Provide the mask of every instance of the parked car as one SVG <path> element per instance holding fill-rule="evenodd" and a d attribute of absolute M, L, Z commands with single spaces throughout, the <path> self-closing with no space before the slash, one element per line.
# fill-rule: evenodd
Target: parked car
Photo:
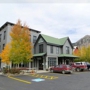
<path fill-rule="evenodd" d="M 75 62 L 77 63 L 72 63 L 71 66 L 76 70 L 74 71 L 79 71 L 77 72 L 87 70 L 87 67 L 86 62 Z"/>
<path fill-rule="evenodd" d="M 87 68 L 87 70 L 90 70 L 90 63 L 88 62 L 86 62 Z"/>
<path fill-rule="evenodd" d="M 69 65 L 56 65 L 58 66 L 54 66 L 50 68 L 50 72 L 61 72 L 62 74 L 69 73 L 73 73 L 73 70 L 71 66 Z"/>

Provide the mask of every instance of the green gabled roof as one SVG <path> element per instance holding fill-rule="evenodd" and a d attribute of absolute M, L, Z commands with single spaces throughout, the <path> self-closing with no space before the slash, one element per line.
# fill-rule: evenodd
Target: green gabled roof
<path fill-rule="evenodd" d="M 60 54 L 59 58 L 60 57 L 79 57 L 71 54 L 70 54 Z"/>
<path fill-rule="evenodd" d="M 42 34 L 40 35 L 44 38 L 47 43 L 50 43 L 60 45 L 64 45 L 64 44 L 68 37 L 62 38 L 60 39 L 52 37 L 47 35 Z"/>
<path fill-rule="evenodd" d="M 41 35 L 45 40 L 45 41 L 49 43 L 58 44 L 59 46 L 60 43 L 58 38 L 55 38 L 47 35 L 41 34 Z"/>
<path fill-rule="evenodd" d="M 66 37 L 58 39 L 60 40 L 60 45 L 64 45 L 64 44 L 68 37 Z"/>
<path fill-rule="evenodd" d="M 46 54 L 47 53 L 37 53 L 39 54 L 34 54 L 33 57 L 42 56 Z"/>

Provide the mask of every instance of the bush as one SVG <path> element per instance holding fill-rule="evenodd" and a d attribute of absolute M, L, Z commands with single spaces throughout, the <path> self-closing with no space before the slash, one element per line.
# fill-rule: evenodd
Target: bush
<path fill-rule="evenodd" d="M 49 69 L 46 69 L 47 72 Z"/>
<path fill-rule="evenodd" d="M 15 73 L 20 74 L 20 70 L 15 68 L 13 68 L 8 71 L 12 74 L 17 74 Z"/>
<path fill-rule="evenodd" d="M 15 68 L 7 69 L 9 68 L 3 68 L 3 73 L 5 74 L 9 73 L 14 74 L 18 73 L 16 74 L 20 74 L 20 70 Z"/>
<path fill-rule="evenodd" d="M 3 68 L 3 73 L 5 74 L 9 72 L 8 68 Z"/>

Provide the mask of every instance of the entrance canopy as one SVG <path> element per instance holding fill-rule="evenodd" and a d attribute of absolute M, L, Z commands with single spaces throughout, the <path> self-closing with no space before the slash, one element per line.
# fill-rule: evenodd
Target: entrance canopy
<path fill-rule="evenodd" d="M 43 56 L 47 53 L 37 53 L 39 54 L 34 54 L 33 57 L 38 57 Z"/>
<path fill-rule="evenodd" d="M 60 54 L 59 58 L 60 57 L 69 57 L 76 58 L 79 57 L 71 54 Z"/>

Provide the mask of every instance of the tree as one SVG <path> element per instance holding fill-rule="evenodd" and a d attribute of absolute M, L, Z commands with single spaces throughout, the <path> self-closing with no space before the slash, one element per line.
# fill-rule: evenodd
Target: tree
<path fill-rule="evenodd" d="M 6 46 L 5 46 L 3 51 L 0 53 L 1 61 L 2 62 L 8 65 L 10 64 L 10 59 L 9 55 L 10 51 L 10 44 L 6 44 Z"/>
<path fill-rule="evenodd" d="M 30 31 L 27 25 L 25 23 L 22 27 L 21 21 L 19 19 L 18 21 L 13 27 L 10 33 L 11 39 L 11 44 L 10 55 L 10 59 L 13 63 L 14 64 L 26 63 L 31 61 L 32 55 L 32 48 Z"/>
<path fill-rule="evenodd" d="M 83 61 L 90 62 L 90 46 L 86 47 L 85 48 L 84 46 L 80 48 L 75 50 L 73 53 L 75 55 L 80 57 L 74 60 L 76 61 Z"/>

